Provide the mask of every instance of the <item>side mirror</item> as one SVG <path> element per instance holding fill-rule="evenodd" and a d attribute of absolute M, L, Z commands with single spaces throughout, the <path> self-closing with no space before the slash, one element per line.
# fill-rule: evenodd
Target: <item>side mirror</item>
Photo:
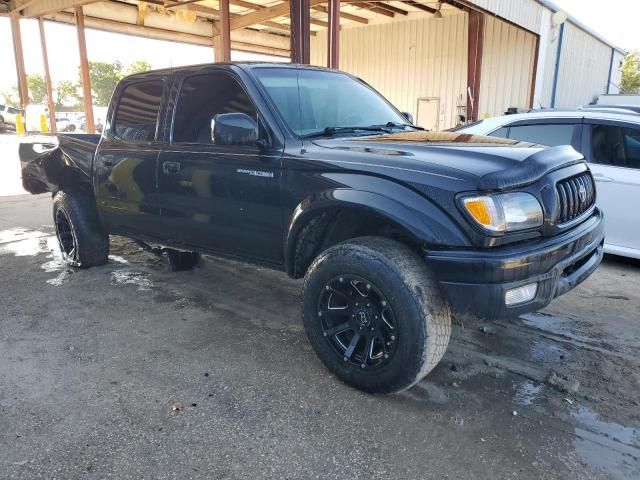
<path fill-rule="evenodd" d="M 258 125 L 256 120 L 248 115 L 241 113 L 226 113 L 216 115 L 211 122 L 211 130 L 212 140 L 215 145 L 255 145 L 258 139 Z"/>
<path fill-rule="evenodd" d="M 414 124 L 414 120 L 413 115 L 409 112 L 401 112 L 402 115 L 412 124 Z"/>

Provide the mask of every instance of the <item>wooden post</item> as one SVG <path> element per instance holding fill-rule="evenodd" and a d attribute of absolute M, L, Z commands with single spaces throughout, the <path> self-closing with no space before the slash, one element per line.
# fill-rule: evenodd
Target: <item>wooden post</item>
<path fill-rule="evenodd" d="M 44 21 L 42 17 L 38 19 L 39 23 L 39 27 L 41 44 L 41 48 L 43 60 L 48 107 L 49 112 L 50 130 L 53 133 L 57 133 L 57 129 L 55 117 L 55 106 L 52 94 L 52 86 L 50 73 L 48 60 L 48 56 L 44 26 Z"/>
<path fill-rule="evenodd" d="M 309 0 L 290 0 L 291 38 L 291 59 L 292 63 L 310 64 L 310 4 Z"/>
<path fill-rule="evenodd" d="M 95 133 L 95 128 L 93 112 L 91 86 L 85 36 L 84 23 L 84 19 L 82 7 L 76 7 L 75 12 L 76 26 L 80 57 L 80 62 L 82 82 L 83 95 L 87 133 Z"/>
<path fill-rule="evenodd" d="M 484 13 L 469 8 L 468 13 L 468 61 L 467 84 L 467 121 L 476 121 L 478 118 L 478 113 L 481 73 L 483 49 L 484 29 Z"/>
<path fill-rule="evenodd" d="M 329 68 L 339 69 L 339 54 L 340 42 L 339 38 L 340 32 L 340 0 L 329 0 L 328 7 L 329 26 L 328 29 L 328 57 L 327 64 Z"/>
<path fill-rule="evenodd" d="M 19 21 L 20 19 L 18 14 L 14 13 L 10 17 L 13 44 L 18 84 L 19 98 L 22 110 L 25 110 L 27 105 L 29 102 L 27 80 L 25 68 L 20 25 Z"/>

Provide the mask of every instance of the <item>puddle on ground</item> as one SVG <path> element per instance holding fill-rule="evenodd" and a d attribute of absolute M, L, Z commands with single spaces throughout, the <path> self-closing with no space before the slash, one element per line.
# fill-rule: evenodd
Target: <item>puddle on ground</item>
<path fill-rule="evenodd" d="M 573 340 L 586 343 L 598 343 L 596 339 L 584 335 L 576 334 L 572 327 L 575 327 L 575 322 L 570 319 L 557 316 L 542 312 L 533 312 L 535 313 L 524 314 L 519 317 L 527 326 L 536 329 Z"/>
<path fill-rule="evenodd" d="M 109 255 L 109 257 L 108 257 L 111 262 L 123 264 L 129 264 L 130 262 L 123 257 L 118 255 Z"/>
<path fill-rule="evenodd" d="M 514 400 L 517 404 L 525 406 L 532 405 L 542 392 L 544 385 L 542 384 L 535 383 L 531 381 L 525 381 L 516 385 L 516 389 L 515 396 Z"/>
<path fill-rule="evenodd" d="M 596 412 L 584 406 L 579 406 L 571 411 L 571 415 L 577 422 L 579 426 L 575 426 L 575 450 L 585 463 L 600 469 L 607 473 L 614 480 L 621 479 L 638 478 L 640 463 L 640 430 L 615 423 L 603 421 Z"/>
<path fill-rule="evenodd" d="M 58 249 L 57 240 L 55 236 L 39 231 L 30 230 L 19 228 L 0 231 L 0 254 L 12 254 L 16 256 L 35 256 L 39 254 L 54 251 Z"/>
<path fill-rule="evenodd" d="M 111 283 L 117 285 L 132 285 L 136 286 L 138 291 L 146 291 L 152 289 L 152 283 L 147 274 L 141 272 L 130 270 L 122 270 L 118 271 L 111 272 Z"/>

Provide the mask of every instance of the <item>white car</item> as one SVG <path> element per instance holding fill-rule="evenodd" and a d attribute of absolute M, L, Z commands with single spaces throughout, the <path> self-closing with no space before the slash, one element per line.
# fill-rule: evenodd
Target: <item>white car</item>
<path fill-rule="evenodd" d="M 4 124 L 11 125 L 15 127 L 16 123 L 16 115 L 22 112 L 18 109 L 4 105 L 0 105 L 0 127 Z"/>
<path fill-rule="evenodd" d="M 583 154 L 588 162 L 597 185 L 597 204 L 605 214 L 605 242 L 604 249 L 607 253 L 640 259 L 640 166 L 640 115 L 620 110 L 592 110 L 584 109 L 573 111 L 544 110 L 491 118 L 458 128 L 457 132 L 494 136 L 553 146 L 569 144 Z"/>

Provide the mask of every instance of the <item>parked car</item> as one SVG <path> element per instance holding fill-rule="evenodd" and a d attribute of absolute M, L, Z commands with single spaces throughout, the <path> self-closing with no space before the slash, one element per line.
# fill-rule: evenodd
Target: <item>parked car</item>
<path fill-rule="evenodd" d="M 459 132 L 513 139 L 553 146 L 567 144 L 581 152 L 589 163 L 598 187 L 597 203 L 607 216 L 606 227 L 605 252 L 640 259 L 640 214 L 635 206 L 640 199 L 640 115 L 631 113 L 616 113 L 594 110 L 575 111 L 538 111 L 526 114 L 490 118 L 459 129 Z"/>
<path fill-rule="evenodd" d="M 58 132 L 66 132 L 70 123 L 69 119 L 65 117 L 56 117 L 56 128 Z"/>
<path fill-rule="evenodd" d="M 72 133 L 78 131 L 85 131 L 84 127 L 85 121 L 85 114 L 72 117 L 68 117 L 69 122 L 65 131 Z"/>
<path fill-rule="evenodd" d="M 124 78 L 115 89 L 102 136 L 65 134 L 52 144 L 23 142 L 20 147 L 24 188 L 33 193 L 54 192 L 54 222 L 61 251 L 67 263 L 83 269 L 108 262 L 109 233 L 131 237 L 152 252 L 164 251 L 175 266 L 190 266 L 197 257 L 193 252 L 225 256 L 286 271 L 293 278 L 303 278 L 303 322 L 309 341 L 324 364 L 342 380 L 367 392 L 396 392 L 412 386 L 436 366 L 446 349 L 450 337 L 452 311 L 496 319 L 537 310 L 582 282 L 596 269 L 602 258 L 603 216 L 595 204 L 595 185 L 582 155 L 567 146 L 548 148 L 504 139 L 422 131 L 366 83 L 348 74 L 326 69 L 282 64 L 233 63 L 194 66 L 148 72 Z"/>
<path fill-rule="evenodd" d="M 16 123 L 16 115 L 23 113 L 20 109 L 18 109 L 8 106 L 4 105 L 0 105 L 0 125 L 12 125 L 15 129 Z"/>

